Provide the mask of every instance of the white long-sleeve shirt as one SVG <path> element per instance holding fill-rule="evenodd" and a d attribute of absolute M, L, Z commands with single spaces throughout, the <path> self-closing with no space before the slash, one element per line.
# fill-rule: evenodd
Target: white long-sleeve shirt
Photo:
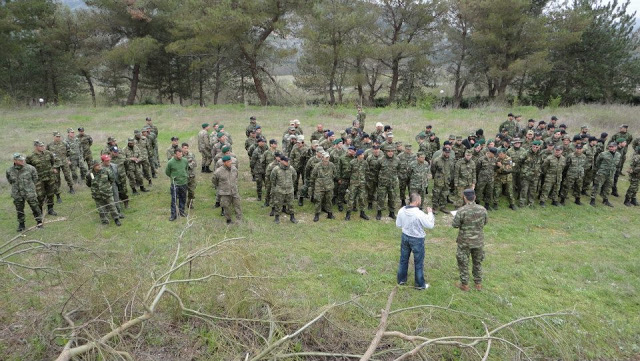
<path fill-rule="evenodd" d="M 422 238 L 426 236 L 424 229 L 433 229 L 435 224 L 435 219 L 433 213 L 426 214 L 417 207 L 411 206 L 401 207 L 398 213 L 396 220 L 396 226 L 401 229 L 404 234 L 411 237 Z"/>

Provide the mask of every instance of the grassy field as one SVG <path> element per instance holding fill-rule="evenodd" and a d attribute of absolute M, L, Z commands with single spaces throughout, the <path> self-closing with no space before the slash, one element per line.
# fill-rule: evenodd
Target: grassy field
<path fill-rule="evenodd" d="M 247 221 L 227 227 L 213 203 L 215 198 L 209 176 L 198 173 L 197 203 L 190 215 L 191 226 L 186 229 L 186 219 L 169 223 L 168 179 L 161 173 L 148 193 L 133 197 L 122 227 L 100 225 L 89 190 L 83 185 L 75 195 L 63 194 L 64 203 L 55 206 L 61 220 L 26 234 L 22 239 L 75 245 L 83 248 L 38 249 L 16 255 L 4 261 L 56 268 L 56 273 L 34 272 L 0 262 L 0 360 L 54 360 L 72 332 L 60 314 L 73 310 L 80 343 L 97 338 L 145 311 L 142 299 L 154 280 L 168 269 L 180 240 L 183 254 L 228 238 L 244 237 L 222 245 L 178 272 L 174 278 L 196 278 L 211 274 L 253 277 L 228 279 L 215 276 L 203 282 L 169 285 L 189 308 L 221 318 L 205 320 L 183 314 L 172 297 L 162 299 L 152 319 L 105 344 L 86 358 L 92 360 L 117 359 L 111 350 L 127 351 L 137 360 L 243 360 L 319 315 L 329 304 L 352 301 L 329 310 L 322 319 L 272 353 L 267 359 L 283 358 L 292 353 L 311 352 L 363 354 L 375 333 L 379 314 L 395 284 L 400 234 L 391 219 L 344 222 L 344 212 L 314 224 L 312 204 L 296 207 L 297 226 L 286 221 L 276 226 L 257 200 L 248 169 L 248 159 L 242 147 L 248 116 L 256 115 L 268 138 L 280 139 L 290 119 L 300 119 L 306 135 L 320 122 L 330 129 L 346 128 L 356 112 L 349 108 L 245 108 L 237 105 L 208 108 L 165 106 L 138 106 L 123 108 L 65 108 L 2 110 L 0 128 L 5 140 L 0 143 L 1 169 L 8 169 L 12 152 L 30 152 L 33 139 L 50 142 L 52 131 L 81 126 L 94 138 L 94 156 L 112 135 L 122 142 L 150 116 L 158 127 L 161 159 L 172 135 L 196 145 L 200 123 L 218 121 L 233 135 L 240 162 L 242 207 Z M 494 342 L 489 359 L 615 360 L 640 358 L 640 209 L 623 207 L 620 198 L 612 198 L 615 208 L 582 206 L 535 208 L 510 211 L 503 202 L 500 210 L 491 212 L 486 234 L 485 291 L 464 293 L 456 288 L 455 236 L 450 215 L 437 215 L 435 229 L 427 234 L 425 269 L 430 288 L 425 293 L 401 286 L 392 304 L 391 310 L 429 304 L 446 308 L 422 307 L 390 316 L 388 330 L 432 338 L 452 335 L 483 336 L 485 323 L 490 329 L 522 317 L 560 311 L 574 313 L 524 321 L 496 334 L 518 345 L 527 355 L 504 343 Z M 579 106 L 552 110 L 487 108 L 468 110 L 368 109 L 366 129 L 370 131 L 377 120 L 393 126 L 397 140 L 409 141 L 429 123 L 443 140 L 449 134 L 466 135 L 480 126 L 492 134 L 509 111 L 522 113 L 524 118 L 546 119 L 556 114 L 574 135 L 583 123 L 595 131 L 615 133 L 620 122 L 629 123 L 632 135 L 640 128 L 636 108 L 617 106 Z M 0 246 L 16 235 L 15 212 L 5 177 L 0 180 Z M 429 345 L 418 359 L 480 360 L 487 344 L 481 343 L 476 349 Z M 397 339 L 384 337 L 374 359 L 390 361 L 415 345 Z M 297 356 L 293 359 L 347 359 L 316 356 Z M 629 186 L 626 176 L 619 181 L 623 193 Z M 267 320 L 274 322 L 246 321 L 237 318 Z M 35 225 L 28 214 L 27 227 Z"/>

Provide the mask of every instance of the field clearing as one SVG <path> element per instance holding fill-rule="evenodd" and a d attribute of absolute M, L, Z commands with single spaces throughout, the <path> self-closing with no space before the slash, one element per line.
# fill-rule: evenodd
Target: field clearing
<path fill-rule="evenodd" d="M 281 139 L 290 119 L 300 119 L 305 135 L 309 137 L 318 122 L 333 130 L 347 127 L 356 114 L 353 108 L 296 107 L 246 107 L 234 105 L 205 108 L 170 106 L 135 106 L 123 108 L 76 108 L 70 107 L 4 110 L 0 118 L 0 131 L 7 141 L 0 143 L 2 170 L 9 168 L 12 152 L 30 153 L 33 140 L 52 141 L 52 132 L 82 126 L 94 140 L 94 159 L 112 135 L 123 145 L 148 115 L 159 128 L 161 171 L 149 193 L 133 196 L 122 227 L 100 225 L 88 188 L 82 185 L 75 196 L 62 192 L 64 202 L 55 208 L 62 220 L 27 234 L 25 238 L 54 243 L 72 244 L 82 249 L 27 253 L 11 257 L 10 261 L 55 268 L 61 272 L 46 274 L 0 264 L 0 360 L 33 360 L 56 359 L 71 332 L 55 330 L 67 326 L 60 312 L 76 309 L 75 324 L 88 323 L 81 336 L 93 339 L 145 311 L 141 302 L 152 281 L 169 268 L 182 232 L 182 254 L 231 238 L 240 237 L 176 273 L 176 277 L 196 278 L 214 273 L 237 278 L 213 277 L 204 282 L 171 285 L 189 308 L 228 319 L 204 320 L 182 314 L 175 299 L 166 297 L 143 329 L 137 328 L 86 359 L 114 359 L 108 348 L 129 352 L 137 360 L 243 360 L 316 317 L 330 304 L 356 300 L 329 310 L 325 317 L 272 354 L 283 357 L 289 353 L 313 351 L 362 354 L 372 340 L 388 295 L 395 285 L 400 233 L 391 219 L 344 222 L 344 213 L 335 212 L 337 219 L 313 223 L 313 206 L 307 200 L 301 210 L 296 204 L 297 226 L 284 217 L 278 226 L 256 198 L 243 145 L 248 116 L 255 115 L 267 138 Z M 498 333 L 521 347 L 532 360 L 630 360 L 640 358 L 640 209 L 623 207 L 621 198 L 611 198 L 616 208 L 575 206 L 521 209 L 513 213 L 502 198 L 500 210 L 492 212 L 485 233 L 484 291 L 463 293 L 452 285 L 457 279 L 455 236 L 450 215 L 437 215 L 435 229 L 426 235 L 425 275 L 431 286 L 425 293 L 401 286 L 394 299 L 391 310 L 429 304 L 450 309 L 422 308 L 391 315 L 388 330 L 432 338 L 451 335 L 483 336 L 485 322 L 490 329 L 522 317 L 561 311 L 575 313 L 523 322 Z M 191 226 L 185 231 L 186 219 L 169 223 L 169 182 L 164 173 L 164 155 L 173 135 L 197 148 L 197 133 L 202 122 L 221 122 L 234 138 L 234 153 L 239 156 L 244 223 L 227 226 L 217 209 L 209 175 L 199 173 L 195 208 L 190 214 Z M 378 121 L 392 125 L 396 139 L 414 144 L 413 137 L 431 123 L 442 142 L 450 134 L 466 135 L 478 128 L 485 128 L 485 136 L 495 132 L 509 111 L 541 121 L 557 115 L 574 135 L 582 124 L 613 135 L 624 122 L 634 136 L 640 134 L 636 107 L 583 105 L 556 109 L 486 107 L 472 110 L 367 109 L 366 130 L 370 131 Z M 15 236 L 15 212 L 6 178 L 0 178 L 0 246 Z M 443 346 L 429 346 L 421 359 L 471 360 L 482 359 L 474 350 Z M 391 360 L 414 346 L 393 338 L 383 338 L 374 359 Z M 495 341 L 490 359 L 527 359 L 517 349 Z M 625 193 L 629 177 L 621 177 L 619 188 Z M 258 319 L 272 322 L 239 321 L 228 318 Z M 32 216 L 27 213 L 27 228 L 35 224 Z M 292 359 L 342 359 L 313 356 Z M 477 351 L 483 354 L 486 344 L 481 344 Z M 409 279 L 412 285 L 413 270 L 410 266 Z"/>

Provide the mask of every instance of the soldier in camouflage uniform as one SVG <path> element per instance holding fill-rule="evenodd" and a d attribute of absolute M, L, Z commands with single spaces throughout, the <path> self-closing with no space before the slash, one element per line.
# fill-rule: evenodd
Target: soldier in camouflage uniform
<path fill-rule="evenodd" d="M 515 137 L 517 134 L 518 130 L 519 130 L 516 122 L 515 122 L 513 114 L 509 113 L 508 115 L 508 119 L 502 123 L 499 127 L 498 133 L 503 133 L 503 131 L 506 131 L 510 137 Z"/>
<path fill-rule="evenodd" d="M 34 152 L 26 158 L 26 163 L 36 168 L 38 175 L 38 181 L 36 189 L 40 206 L 42 208 L 46 202 L 49 215 L 58 215 L 54 210 L 54 196 L 56 187 L 55 174 L 58 170 L 54 167 L 55 163 L 55 158 L 54 154 L 45 149 L 44 143 L 36 140 L 34 143 Z"/>
<path fill-rule="evenodd" d="M 19 225 L 16 232 L 21 232 L 25 230 L 25 212 L 24 214 L 25 203 L 28 203 L 30 207 L 39 228 L 42 228 L 42 218 L 41 207 L 38 201 L 38 195 L 36 189 L 38 182 L 38 171 L 32 166 L 25 163 L 25 157 L 19 153 L 15 153 L 13 156 L 14 165 L 6 171 L 6 177 L 11 187 L 11 194 L 16 211 Z"/>
<path fill-rule="evenodd" d="M 69 144 L 61 139 L 61 134 L 58 132 L 54 132 L 54 141 L 47 146 L 47 150 L 51 151 L 57 158 L 58 173 L 56 175 L 57 190 L 56 197 L 60 200 L 59 188 L 61 184 L 61 172 L 63 173 L 66 182 L 69 188 L 69 193 L 74 194 L 73 181 L 71 174 L 69 157 L 71 154 L 71 150 Z"/>
<path fill-rule="evenodd" d="M 362 219 L 369 220 L 369 217 L 365 214 L 366 200 L 367 195 L 366 186 L 366 176 L 368 172 L 368 164 L 364 157 L 364 150 L 360 149 L 355 152 L 355 159 L 351 160 L 350 165 L 351 172 L 348 193 L 347 213 L 344 220 L 350 220 L 351 212 L 360 209 L 360 216 Z"/>
<path fill-rule="evenodd" d="M 262 164 L 262 168 L 265 169 L 264 181 L 265 191 L 265 201 L 264 206 L 266 207 L 270 205 L 270 201 L 272 204 L 271 191 L 270 174 L 273 168 L 269 169 L 269 167 L 274 161 L 277 158 L 278 162 L 274 165 L 279 165 L 280 157 L 279 155 L 276 157 L 276 154 L 281 154 L 277 149 L 277 142 L 274 138 L 269 141 L 269 148 L 261 154 L 259 162 Z M 270 215 L 273 216 L 273 214 Z"/>
<path fill-rule="evenodd" d="M 424 209 L 426 191 L 428 187 L 428 176 L 430 173 L 430 164 L 426 160 L 426 154 L 419 152 L 417 154 L 416 160 L 409 164 L 409 194 L 415 193 L 421 196 L 420 210 Z"/>
<path fill-rule="evenodd" d="M 121 202 L 123 207 L 127 209 L 129 205 L 129 200 L 127 186 L 127 174 L 125 164 L 126 160 L 124 156 L 120 152 L 120 148 L 116 146 L 112 148 L 110 153 L 111 159 L 110 164 L 116 176 L 117 195 L 117 199 Z M 122 214 L 121 208 L 118 208 L 119 212 Z M 121 205 L 118 202 L 117 206 Z M 114 201 L 116 197 L 114 194 Z"/>
<path fill-rule="evenodd" d="M 349 211 L 348 196 L 347 192 L 350 186 L 351 172 L 351 165 L 353 160 L 355 160 L 356 149 L 352 146 L 350 146 L 347 151 L 347 153 L 339 158 L 337 164 L 337 176 L 336 174 L 338 188 L 336 194 L 336 198 L 338 206 L 338 210 L 342 212 L 346 203 Z"/>
<path fill-rule="evenodd" d="M 359 128 L 360 130 L 364 130 L 366 117 L 366 113 L 362 110 L 362 106 L 358 105 L 357 107 L 357 111 L 356 120 L 358 123 Z"/>
<path fill-rule="evenodd" d="M 521 188 L 520 183 L 520 166 L 519 162 L 521 157 L 526 151 L 522 146 L 522 142 L 520 138 L 515 138 L 512 142 L 512 147 L 507 150 L 507 155 L 511 160 L 513 165 L 512 170 L 512 175 L 513 191 L 514 197 L 518 197 Z"/>
<path fill-rule="evenodd" d="M 512 159 L 507 155 L 507 151 L 502 148 L 498 150 L 498 155 L 496 163 L 496 172 L 494 188 L 493 209 L 498 209 L 497 204 L 500 197 L 505 192 L 509 200 L 509 208 L 513 210 L 517 210 L 516 199 L 514 194 L 513 179 L 512 177 L 514 165 Z"/>
<path fill-rule="evenodd" d="M 111 163 L 111 156 L 108 154 L 104 154 L 100 156 L 101 161 L 101 165 L 102 169 L 109 173 L 109 176 L 112 180 L 112 184 L 111 184 L 113 203 L 118 213 L 118 219 L 124 219 L 123 208 L 121 201 L 119 197 L 119 191 L 117 183 L 119 178 L 118 169 L 116 165 Z"/>
<path fill-rule="evenodd" d="M 153 134 L 148 127 L 143 127 L 141 133 L 142 133 L 142 137 L 146 138 L 146 147 L 151 174 L 152 178 L 157 178 L 156 172 L 155 161 L 154 159 L 155 155 L 153 147 L 153 140 L 149 138 L 149 136 L 153 137 Z"/>
<path fill-rule="evenodd" d="M 293 148 L 290 153 L 290 164 L 296 171 L 296 179 L 294 183 L 294 193 L 298 200 L 298 205 L 301 206 L 303 205 L 303 198 L 301 193 L 303 193 L 299 191 L 299 184 L 301 180 L 304 181 L 304 167 L 307 160 L 310 148 L 304 144 L 304 135 L 297 136 L 297 140 L 296 144 Z"/>
<path fill-rule="evenodd" d="M 583 153 L 586 157 L 584 169 L 585 171 L 582 188 L 581 195 L 590 196 L 590 192 L 593 179 L 595 172 L 595 158 L 596 148 L 598 141 L 596 137 L 590 136 L 587 143 L 583 148 Z"/>
<path fill-rule="evenodd" d="M 67 128 L 67 137 L 66 141 L 70 148 L 69 156 L 70 166 L 70 170 L 74 183 L 79 183 L 85 176 L 88 171 L 86 165 L 82 159 L 81 150 L 81 146 L 79 140 L 75 136 L 75 131 L 71 128 Z M 77 174 L 79 170 L 80 175 Z"/>
<path fill-rule="evenodd" d="M 251 156 L 250 161 L 250 166 L 253 171 L 255 175 L 256 180 L 257 200 L 260 201 L 262 200 L 262 191 L 265 175 L 266 166 L 263 162 L 262 156 L 267 149 L 264 138 L 260 138 L 258 141 L 258 147 L 255 148 Z"/>
<path fill-rule="evenodd" d="M 398 157 L 399 167 L 398 177 L 399 183 L 399 196 L 401 200 L 401 206 L 406 206 L 406 201 L 405 194 L 407 197 L 410 193 L 404 193 L 410 190 L 410 180 L 409 175 L 410 165 L 416 161 L 416 155 L 412 153 L 412 145 L 408 144 L 404 146 L 404 151 L 399 153 Z"/>
<path fill-rule="evenodd" d="M 582 205 L 580 198 L 582 192 L 583 180 L 585 171 L 585 167 L 587 163 L 587 158 L 583 153 L 583 144 L 577 144 L 574 151 L 566 159 L 566 165 L 565 169 L 566 175 L 563 181 L 560 193 L 560 204 L 564 205 L 565 200 L 568 196 L 569 190 L 572 190 L 576 205 Z"/>
<path fill-rule="evenodd" d="M 183 143 L 181 144 L 183 155 L 183 157 L 187 159 L 188 165 L 187 171 L 188 175 L 187 192 L 187 202 L 186 204 L 189 209 L 194 209 L 194 204 L 196 185 L 197 187 L 196 176 L 197 162 L 194 154 L 190 152 L 188 143 Z"/>
<path fill-rule="evenodd" d="M 175 152 L 175 150 L 181 148 L 178 137 L 172 136 L 171 139 L 171 144 L 167 149 L 165 153 L 166 153 L 166 155 L 167 161 L 171 160 L 174 156 Z"/>
<path fill-rule="evenodd" d="M 110 224 L 106 213 L 109 213 L 117 226 L 121 225 L 119 214 L 115 206 L 113 196 L 113 190 L 112 185 L 114 181 L 114 176 L 112 172 L 102 168 L 102 164 L 97 160 L 93 162 L 92 169 L 86 176 L 85 178 L 87 186 L 91 188 L 91 194 L 96 204 L 97 208 L 102 224 Z"/>
<path fill-rule="evenodd" d="M 338 176 L 337 170 L 334 164 L 330 162 L 330 155 L 326 152 L 322 154 L 322 161 L 313 168 L 311 175 L 311 182 L 314 187 L 315 213 L 313 221 L 316 222 L 319 220 L 320 212 L 323 210 L 328 213 L 327 219 L 333 219 L 335 218 L 332 213 L 332 199 L 334 191 L 334 183 Z"/>
<path fill-rule="evenodd" d="M 452 223 L 452 226 L 459 229 L 457 240 L 457 250 L 456 255 L 459 272 L 460 282 L 456 286 L 464 291 L 469 291 L 469 277 L 468 270 L 469 256 L 471 256 L 473 265 L 472 270 L 473 277 L 476 290 L 480 291 L 482 288 L 482 266 L 481 264 L 484 259 L 484 240 L 483 229 L 488 221 L 487 213 L 486 209 L 475 203 L 475 193 L 473 189 L 468 189 L 463 192 L 465 205 L 457 211 Z"/>
<path fill-rule="evenodd" d="M 153 156 L 154 163 L 153 165 L 156 169 L 160 167 L 159 160 L 159 152 L 158 143 L 157 139 L 159 135 L 158 127 L 152 124 L 152 120 L 150 117 L 146 117 L 145 122 L 146 120 L 146 127 L 148 127 L 150 131 L 150 135 L 152 134 L 154 135 L 150 138 L 152 141 L 152 145 L 154 153 Z"/>
<path fill-rule="evenodd" d="M 92 137 L 86 134 L 83 127 L 79 127 L 78 129 L 79 135 L 78 133 L 77 138 L 80 143 L 81 155 L 83 159 L 87 165 L 87 170 L 91 165 L 93 160 L 92 158 L 91 147 L 93 143 Z"/>
<path fill-rule="evenodd" d="M 547 197 L 551 198 L 553 206 L 559 206 L 558 199 L 558 195 L 562 181 L 563 173 L 566 163 L 564 156 L 562 156 L 563 150 L 563 146 L 556 146 L 554 150 L 554 154 L 546 157 L 542 165 L 542 172 L 545 174 L 543 187 L 540 199 L 540 205 L 544 208 Z"/>
<path fill-rule="evenodd" d="M 531 149 L 522 155 L 519 161 L 519 163 L 521 174 L 521 189 L 519 199 L 520 207 L 523 207 L 527 205 L 532 205 L 538 192 L 538 186 L 540 179 L 540 175 L 542 163 L 542 156 L 540 152 L 540 149 L 542 142 L 538 140 L 532 142 Z"/>
<path fill-rule="evenodd" d="M 311 135 L 310 140 L 311 138 L 311 141 L 317 140 L 319 142 L 323 140 L 324 140 L 324 132 L 323 125 L 321 124 L 317 124 L 316 129 Z"/>
<path fill-rule="evenodd" d="M 287 156 L 282 155 L 280 165 L 274 168 L 270 176 L 271 183 L 273 188 L 272 191 L 273 192 L 272 197 L 274 209 L 275 222 L 276 224 L 280 223 L 280 219 L 279 219 L 281 211 L 289 214 L 291 223 L 297 223 L 294 214 L 293 203 L 294 193 L 293 184 L 296 178 L 296 170 L 289 166 L 289 160 Z"/>
<path fill-rule="evenodd" d="M 622 172 L 623 167 L 626 160 L 627 150 L 629 146 L 633 141 L 633 137 L 628 131 L 628 125 L 624 124 L 619 127 L 619 132 L 615 134 L 611 139 L 617 142 L 619 147 L 618 152 L 620 155 L 620 161 L 617 167 L 616 174 L 615 173 L 612 189 L 612 195 L 618 197 L 617 186 L 617 182 L 619 177 Z"/>
<path fill-rule="evenodd" d="M 368 164 L 368 170 L 366 178 L 367 179 L 366 183 L 368 208 L 370 211 L 373 207 L 373 203 L 376 202 L 376 194 L 377 190 L 378 182 L 375 171 L 375 163 L 384 156 L 378 144 L 375 144 L 371 149 L 365 152 L 365 159 Z"/>
<path fill-rule="evenodd" d="M 140 163 L 140 151 L 138 147 L 135 143 L 135 138 L 128 138 L 128 142 L 127 146 L 124 150 L 123 155 L 125 159 L 125 167 L 130 186 L 132 190 L 134 195 L 139 193 L 135 187 L 139 187 L 142 192 L 147 192 L 143 184 L 142 170 Z"/>
<path fill-rule="evenodd" d="M 139 151 L 138 163 L 142 169 L 143 177 L 148 181 L 149 185 L 152 185 L 151 170 L 151 166 L 149 160 L 148 154 L 147 139 L 143 136 L 141 131 L 136 129 L 134 132 L 134 137 L 136 141 L 136 145 Z"/>
<path fill-rule="evenodd" d="M 211 152 L 211 146 L 209 136 L 209 131 L 210 127 L 209 123 L 202 123 L 202 130 L 199 131 L 198 136 L 198 149 L 201 154 L 202 158 L 202 164 L 201 173 L 211 173 L 210 165 L 212 161 Z"/>
<path fill-rule="evenodd" d="M 273 207 L 272 192 L 272 187 L 270 178 L 270 175 L 274 168 L 279 166 L 280 164 L 281 155 L 280 151 L 276 151 L 273 155 L 272 161 L 267 165 L 265 174 L 268 174 L 269 176 L 265 176 L 265 183 L 264 181 L 265 187 L 265 202 L 263 206 L 266 207 L 272 204 L 271 211 L 269 216 L 274 216 L 275 212 L 275 207 Z M 268 150 L 265 155 L 270 152 Z M 267 158 L 263 156 L 263 160 Z"/>
<path fill-rule="evenodd" d="M 375 177 L 376 177 L 378 182 L 376 194 L 377 196 L 377 212 L 376 219 L 381 221 L 382 211 L 385 207 L 385 199 L 387 202 L 387 208 L 389 212 L 389 217 L 395 219 L 394 209 L 395 209 L 396 190 L 398 187 L 398 180 L 397 176 L 399 168 L 399 163 L 395 154 L 395 147 L 387 144 L 383 149 L 385 154 L 373 164 Z"/>
<path fill-rule="evenodd" d="M 448 147 L 444 147 L 443 150 L 442 155 L 433 160 L 431 167 L 431 172 L 433 176 L 434 182 L 432 201 L 434 212 L 434 214 L 437 214 L 435 210 L 446 212 L 445 208 L 447 203 L 447 198 L 449 194 L 449 188 L 454 170 L 454 160 Z"/>
<path fill-rule="evenodd" d="M 462 198 L 462 194 L 465 189 L 475 189 L 475 187 L 477 180 L 476 166 L 474 161 L 472 160 L 473 152 L 472 150 L 466 150 L 463 158 L 456 162 L 453 176 L 455 193 L 450 197 L 454 203 L 455 208 L 463 207 L 464 203 Z"/>
<path fill-rule="evenodd" d="M 100 151 L 100 155 L 110 155 L 111 152 L 111 148 L 115 146 L 118 146 L 114 137 L 110 136 L 107 138 L 107 142 L 104 148 Z"/>
<path fill-rule="evenodd" d="M 453 151 L 455 156 L 455 160 L 457 161 L 465 157 L 464 156 L 464 155 L 467 148 L 462 144 L 462 136 L 455 136 L 455 141 L 452 147 L 452 151 Z"/>
<path fill-rule="evenodd" d="M 311 174 L 315 166 L 322 161 L 325 151 L 321 146 L 317 146 L 316 149 L 315 155 L 309 160 L 305 166 L 305 182 L 303 192 L 310 197 L 312 202 L 316 201 L 315 200 L 314 195 L 314 186 L 311 180 Z"/>
<path fill-rule="evenodd" d="M 250 137 L 249 136 L 251 132 L 255 132 L 257 125 L 257 120 L 255 116 L 252 116 L 248 119 L 250 120 L 249 124 L 246 128 L 245 133 L 246 137 Z"/>
<path fill-rule="evenodd" d="M 602 196 L 604 205 L 611 207 L 614 206 L 609 202 L 608 197 L 611 192 L 611 189 L 618 164 L 620 161 L 621 157 L 620 153 L 616 151 L 619 145 L 615 142 L 608 143 L 608 151 L 604 151 L 599 154 L 595 164 L 596 174 L 594 181 L 591 197 L 590 205 L 595 206 L 595 201 L 598 194 Z"/>
<path fill-rule="evenodd" d="M 638 203 L 636 197 L 640 181 L 640 145 L 635 147 L 635 152 L 632 158 L 629 171 L 628 172 L 630 178 L 629 180 L 630 184 L 625 196 L 624 206 L 638 206 Z"/>
<path fill-rule="evenodd" d="M 238 170 L 232 164 L 230 156 L 226 155 L 221 158 L 223 165 L 215 170 L 212 179 L 213 186 L 216 188 L 216 193 L 219 194 L 221 204 L 226 221 L 227 224 L 231 224 L 233 220 L 231 219 L 232 207 L 235 212 L 237 221 L 242 221 L 242 212 L 240 202 L 240 197 L 238 191 Z"/>
<path fill-rule="evenodd" d="M 478 204 L 484 203 L 484 206 L 488 211 L 490 206 L 494 203 L 493 198 L 496 169 L 496 160 L 495 156 L 497 153 L 497 149 L 491 146 L 482 158 L 481 156 L 476 164 L 477 180 L 475 191 L 478 197 Z M 497 210 L 497 204 L 495 208 Z"/>

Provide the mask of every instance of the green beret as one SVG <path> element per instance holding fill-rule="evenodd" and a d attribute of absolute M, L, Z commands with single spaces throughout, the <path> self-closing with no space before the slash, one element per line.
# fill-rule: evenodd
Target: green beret
<path fill-rule="evenodd" d="M 483 139 L 481 139 L 477 141 L 477 144 L 481 145 L 485 143 L 485 140 Z"/>
<path fill-rule="evenodd" d="M 202 123 L 202 128 L 205 128 L 209 126 L 209 123 Z"/>
<path fill-rule="evenodd" d="M 218 129 L 223 129 L 224 127 L 224 125 L 220 124 L 219 126 L 218 124 Z"/>
<path fill-rule="evenodd" d="M 533 145 L 541 146 L 542 145 L 542 141 L 538 140 L 536 140 L 532 142 L 532 146 Z"/>
<path fill-rule="evenodd" d="M 493 140 L 495 139 L 489 139 L 485 142 L 488 144 L 495 141 Z"/>
<path fill-rule="evenodd" d="M 221 151 L 224 153 L 228 152 L 228 150 L 229 152 L 231 148 L 229 146 L 225 146 L 223 147 L 222 147 Z"/>
<path fill-rule="evenodd" d="M 616 141 L 617 143 L 621 143 L 627 140 L 624 138 L 617 138 Z"/>
<path fill-rule="evenodd" d="M 224 162 L 232 160 L 230 159 L 232 158 L 228 155 L 226 155 L 222 157 L 222 161 Z"/>
<path fill-rule="evenodd" d="M 218 132 L 217 135 L 218 139 L 219 138 L 225 135 L 224 133 L 220 132 Z"/>
<path fill-rule="evenodd" d="M 334 140 L 333 143 L 334 145 L 338 144 L 342 142 L 342 139 L 340 138 L 338 138 Z"/>
<path fill-rule="evenodd" d="M 640 153 L 640 145 L 639 145 L 635 148 L 636 152 Z"/>
<path fill-rule="evenodd" d="M 498 148 L 497 150 L 497 154 L 506 153 L 505 149 L 503 148 Z"/>

